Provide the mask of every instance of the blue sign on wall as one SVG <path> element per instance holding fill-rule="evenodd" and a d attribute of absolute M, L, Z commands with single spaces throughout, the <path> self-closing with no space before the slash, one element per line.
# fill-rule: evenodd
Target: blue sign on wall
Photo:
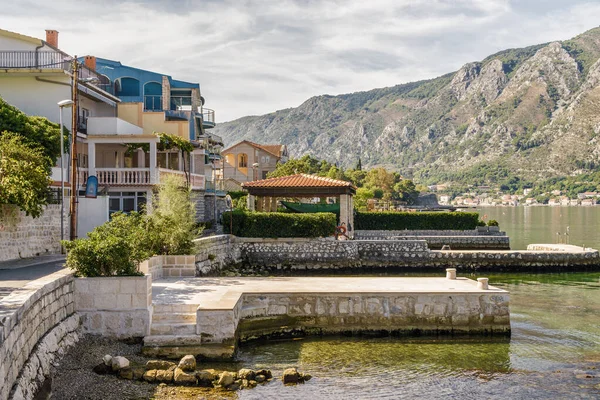
<path fill-rule="evenodd" d="M 89 176 L 87 180 L 85 197 L 88 198 L 95 198 L 97 197 L 98 187 L 98 180 L 96 176 Z"/>

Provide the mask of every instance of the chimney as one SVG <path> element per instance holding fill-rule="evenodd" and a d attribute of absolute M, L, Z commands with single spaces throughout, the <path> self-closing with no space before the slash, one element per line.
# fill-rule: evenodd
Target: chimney
<path fill-rule="evenodd" d="M 85 55 L 84 62 L 86 67 L 94 71 L 96 70 L 96 57 L 94 56 L 87 55 L 86 57 Z"/>
<path fill-rule="evenodd" d="M 50 45 L 56 48 L 58 48 L 58 36 L 59 32 L 55 30 L 46 30 L 46 42 Z"/>

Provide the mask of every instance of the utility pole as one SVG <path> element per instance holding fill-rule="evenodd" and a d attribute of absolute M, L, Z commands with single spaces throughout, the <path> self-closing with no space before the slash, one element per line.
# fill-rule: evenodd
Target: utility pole
<path fill-rule="evenodd" d="M 73 61 L 72 74 L 72 99 L 73 103 L 72 108 L 72 114 L 71 133 L 72 137 L 71 150 L 71 187 L 70 210 L 70 240 L 75 240 L 77 237 L 77 200 L 78 196 L 77 179 L 77 122 L 78 112 L 77 101 L 78 87 L 78 63 L 77 56 L 75 56 Z"/>

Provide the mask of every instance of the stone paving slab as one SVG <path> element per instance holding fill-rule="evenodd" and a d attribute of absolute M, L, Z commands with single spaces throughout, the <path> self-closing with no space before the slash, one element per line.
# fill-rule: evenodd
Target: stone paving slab
<path fill-rule="evenodd" d="M 443 293 L 508 293 L 501 289 L 491 286 L 486 290 L 478 289 L 476 281 L 465 278 L 450 279 L 433 277 L 237 277 L 233 278 L 198 278 L 176 279 L 162 279 L 154 281 L 152 285 L 152 296 L 154 304 L 182 303 L 199 305 L 201 309 L 232 309 L 243 293 L 262 294 L 278 293 L 337 294 L 376 293 L 382 294 Z"/>

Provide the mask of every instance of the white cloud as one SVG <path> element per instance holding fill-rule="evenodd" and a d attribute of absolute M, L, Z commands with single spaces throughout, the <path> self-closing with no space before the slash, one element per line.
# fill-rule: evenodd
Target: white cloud
<path fill-rule="evenodd" d="M 197 1 L 140 0 L 136 1 L 105 0 L 101 2 L 65 0 L 43 1 L 19 1 L 1 0 L 0 27 L 38 37 L 44 37 L 44 29 L 59 29 L 61 48 L 74 55 L 90 54 L 121 61 L 125 64 L 169 74 L 178 79 L 199 82 L 208 106 L 216 110 L 218 121 L 295 106 L 313 95 L 343 93 L 434 77 L 455 70 L 466 62 L 477 60 L 499 50 L 569 38 L 595 26 L 600 18 L 600 6 L 597 2 L 549 0 L 360 0 L 319 1 L 315 0 Z"/>

